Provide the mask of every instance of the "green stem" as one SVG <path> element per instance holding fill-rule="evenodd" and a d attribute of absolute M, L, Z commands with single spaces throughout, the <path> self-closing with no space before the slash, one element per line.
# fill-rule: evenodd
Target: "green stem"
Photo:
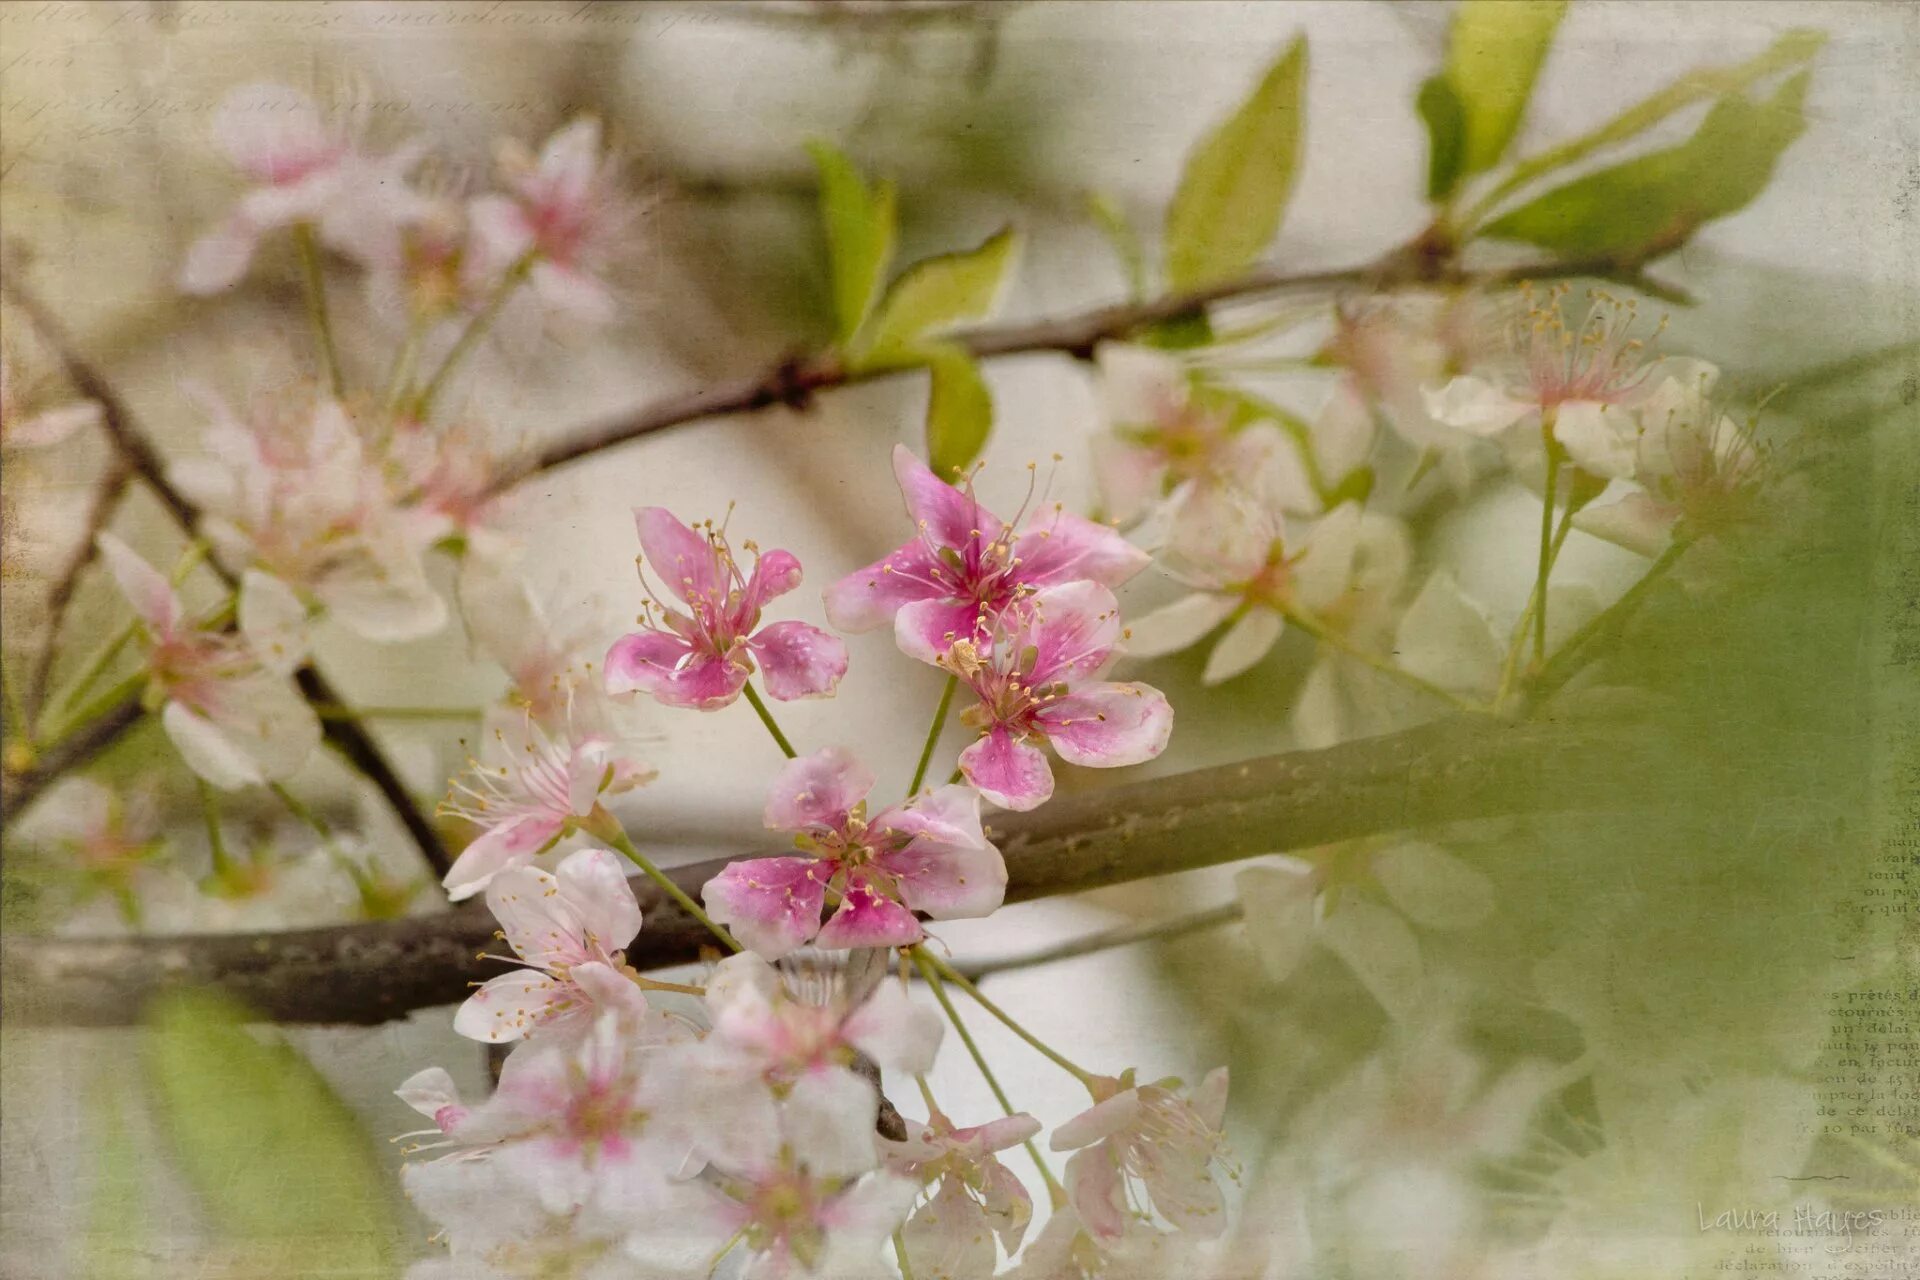
<path fill-rule="evenodd" d="M 1546 456 L 1546 474 L 1537 572 L 1533 595 L 1536 603 L 1533 613 L 1534 629 L 1534 660 L 1536 664 L 1544 663 L 1548 614 L 1548 582 L 1555 556 L 1553 519 L 1560 462 L 1553 430 L 1555 415 L 1551 409 L 1543 413 L 1541 429 Z"/>
<path fill-rule="evenodd" d="M 422 318 L 417 317 L 410 322 L 406 336 L 394 362 L 382 400 L 383 406 L 390 415 L 398 412 L 406 401 L 417 364 L 419 352 L 427 327 Z"/>
<path fill-rule="evenodd" d="M 1315 619 L 1306 614 L 1290 611 L 1286 615 L 1288 620 L 1319 642 L 1398 682 L 1451 705 L 1457 709 L 1481 715 L 1490 714 L 1490 708 L 1425 679 L 1355 646 L 1339 633 L 1328 629 Z"/>
<path fill-rule="evenodd" d="M 958 683 L 958 676 L 950 674 L 946 681 L 920 756 L 907 793 L 909 798 L 918 793 L 924 780 L 940 736 L 943 730 Z"/>
<path fill-rule="evenodd" d="M 729 950 L 736 953 L 742 950 L 741 944 L 723 927 L 709 917 L 705 910 L 658 867 L 635 847 L 619 822 L 603 808 L 597 808 L 594 814 L 583 824 L 583 829 L 601 838 L 631 861 L 685 911 L 708 930 Z"/>
<path fill-rule="evenodd" d="M 209 842 L 210 852 L 216 877 L 224 881 L 231 876 L 232 863 L 226 847 L 220 825 L 217 797 L 211 786 L 204 778 L 195 777 L 201 803 L 203 818 Z"/>
<path fill-rule="evenodd" d="M 426 385 L 413 402 L 414 416 L 424 422 L 428 418 L 435 400 L 447 382 L 492 327 L 508 299 L 528 277 L 537 259 L 537 251 L 529 250 L 509 268 L 477 314 L 471 319 Z"/>
<path fill-rule="evenodd" d="M 895 1230 L 892 1235 L 892 1242 L 903 1280 L 914 1280 L 914 1274 L 909 1262 L 904 1239 L 901 1230 Z"/>
<path fill-rule="evenodd" d="M 324 843 L 332 844 L 333 834 L 329 824 L 279 782 L 269 782 L 269 789 L 295 818 L 315 832 Z"/>
<path fill-rule="evenodd" d="M 337 399 L 344 397 L 344 383 L 329 318 L 323 269 L 319 250 L 312 225 L 303 221 L 293 228 L 293 237 L 302 268 L 308 313 L 315 335 L 332 396 Z"/>
<path fill-rule="evenodd" d="M 1536 609 L 1540 608 L 1541 585 L 1537 577 L 1527 600 L 1510 633 L 1502 666 L 1500 682 L 1494 700 L 1495 710 L 1505 706 L 1518 678 L 1520 667 Z M 1563 514 L 1553 539 L 1551 554 L 1555 563 L 1571 531 L 1575 511 L 1571 505 Z"/>
<path fill-rule="evenodd" d="M 36 741 L 44 741 L 48 735 L 45 722 L 51 717 L 47 713 L 53 709 L 66 710 L 86 694 L 135 635 L 140 625 L 136 619 L 127 623 L 96 650 L 88 659 L 71 684 L 57 696 L 49 700 L 42 714 L 39 730 L 34 736 Z"/>
<path fill-rule="evenodd" d="M 961 767 L 957 766 L 947 779 L 947 784 L 952 785 L 960 783 L 964 777 L 964 771 Z"/>
<path fill-rule="evenodd" d="M 959 987 L 984 1009 L 1030 1046 L 1091 1089 L 1096 1077 L 1078 1066 L 1037 1038 L 1008 1013 L 984 995 L 973 982 L 950 965 L 925 949 L 924 945 L 915 945 L 916 960 L 924 957 L 923 969 L 929 964 L 938 977 Z"/>
<path fill-rule="evenodd" d="M 787 758 L 792 759 L 797 756 L 797 752 L 775 721 L 770 712 L 750 682 L 743 685 L 743 691 L 747 700 L 773 738 L 779 748 Z"/>
<path fill-rule="evenodd" d="M 1541 669 L 1531 684 L 1530 691 L 1536 699 L 1543 699 L 1559 689 L 1584 665 L 1576 660 L 1581 652 L 1624 625 L 1638 609 L 1653 586 L 1670 571 L 1691 544 L 1687 539 L 1675 538 L 1649 568 L 1648 572 L 1607 609 L 1590 620 L 1557 651 L 1551 662 Z"/>
<path fill-rule="evenodd" d="M 934 957 L 921 946 L 915 946 L 910 953 L 928 986 L 1005 1114 L 1011 1116 L 1018 1114 L 983 1053 L 948 996 Z M 1024 1145 L 1041 1175 L 1056 1206 L 1064 1202 L 1064 1193 L 1036 1145 L 1029 1138 Z M 931 1109 L 932 1094 L 923 1083 L 922 1088 Z"/>
<path fill-rule="evenodd" d="M 83 707 L 67 716 L 57 727 L 47 732 L 38 746 L 43 750 L 51 750 L 86 726 L 137 694 L 147 679 L 147 673 L 141 669 L 122 679 Z"/>

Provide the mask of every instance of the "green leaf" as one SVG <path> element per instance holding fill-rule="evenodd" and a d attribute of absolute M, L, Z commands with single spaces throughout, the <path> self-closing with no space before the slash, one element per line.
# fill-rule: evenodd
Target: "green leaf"
<path fill-rule="evenodd" d="M 1464 156 L 1465 120 L 1460 101 L 1444 75 L 1435 75 L 1424 82 L 1416 99 L 1416 108 L 1427 128 L 1429 140 L 1428 200 L 1440 201 L 1450 194 L 1460 178 Z"/>
<path fill-rule="evenodd" d="M 89 1126 L 94 1134 L 94 1165 L 82 1230 L 78 1232 L 83 1274 L 101 1280 L 159 1280 L 163 1269 L 152 1249 L 153 1222 L 139 1157 L 126 1124 L 123 1099 L 118 1094 L 126 1083 L 101 1077 L 90 1090 Z"/>
<path fill-rule="evenodd" d="M 157 1000 L 140 1056 L 164 1132 L 181 1173 L 197 1194 L 222 1251 L 246 1260 L 247 1274 L 268 1277 L 389 1274 L 397 1234 L 379 1158 L 354 1118 L 317 1072 L 284 1041 L 256 1039 L 244 1026 L 244 1011 L 222 996 L 178 991 Z"/>
<path fill-rule="evenodd" d="M 1737 92 L 1721 98 L 1688 141 L 1578 178 L 1502 216 L 1485 229 L 1484 235 L 1525 242 L 1569 256 L 1607 258 L 1630 264 L 1679 247 L 1705 222 L 1734 213 L 1757 197 L 1769 181 L 1778 157 L 1804 129 L 1803 106 L 1811 72 L 1803 71 L 1783 82 L 1771 97 L 1758 103 Z"/>
<path fill-rule="evenodd" d="M 1010 228 L 1004 228 L 973 250 L 940 255 L 912 264 L 889 288 L 864 342 L 855 344 L 862 365 L 914 363 L 923 339 L 984 318 L 992 313 L 1009 266 L 1019 247 L 1019 236 Z"/>
<path fill-rule="evenodd" d="M 1517 130 L 1539 72 L 1566 7 L 1565 0 L 1463 0 L 1451 25 L 1445 78 L 1460 107 L 1463 134 L 1460 177 L 1483 172 L 1499 162 Z"/>
<path fill-rule="evenodd" d="M 1196 288 L 1239 274 L 1264 253 L 1278 231 L 1295 179 L 1303 126 L 1302 92 L 1307 68 L 1307 48 L 1304 36 L 1296 38 L 1235 113 L 1208 135 L 1192 153 L 1168 212 L 1164 237 L 1165 269 L 1168 286 L 1177 290 Z"/>
<path fill-rule="evenodd" d="M 934 344 L 922 350 L 931 377 L 926 432 L 930 468 L 941 477 L 951 479 L 965 471 L 979 455 L 989 435 L 993 413 L 991 395 L 972 356 L 962 348 L 951 344 Z"/>
<path fill-rule="evenodd" d="M 849 341 L 869 315 L 894 252 L 896 232 L 896 193 L 892 184 L 884 181 L 870 188 L 848 159 L 828 143 L 817 141 L 807 144 L 820 174 L 820 209 L 828 240 L 838 340 L 843 343 Z"/>

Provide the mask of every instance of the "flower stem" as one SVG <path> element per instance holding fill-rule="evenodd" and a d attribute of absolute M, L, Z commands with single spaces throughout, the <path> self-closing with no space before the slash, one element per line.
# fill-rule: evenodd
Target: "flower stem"
<path fill-rule="evenodd" d="M 308 313 L 315 335 L 332 396 L 338 400 L 344 395 L 344 382 L 329 318 L 322 263 L 313 228 L 310 223 L 302 222 L 293 227 L 293 237 L 302 267 Z"/>
<path fill-rule="evenodd" d="M 211 785 L 205 779 L 195 776 L 215 876 L 224 881 L 231 875 L 232 865 L 220 826 L 217 797 Z"/>
<path fill-rule="evenodd" d="M 480 718 L 483 713 L 480 709 L 468 707 L 390 706 L 369 706 L 357 707 L 334 703 L 315 703 L 312 708 L 322 721 L 395 720 L 437 720 L 450 719 L 463 720 Z"/>
<path fill-rule="evenodd" d="M 710 918 L 703 908 L 658 867 L 635 847 L 619 822 L 603 809 L 596 809 L 596 813 L 583 827 L 591 833 L 600 837 L 630 860 L 688 914 L 701 924 L 732 952 L 742 951 L 741 945 L 726 929 Z"/>
<path fill-rule="evenodd" d="M 892 1243 L 901 1273 L 902 1280 L 914 1280 L 914 1274 L 910 1265 L 904 1239 L 901 1230 L 895 1230 L 892 1235 Z"/>
<path fill-rule="evenodd" d="M 779 727 L 752 684 L 749 682 L 743 685 L 743 691 L 747 700 L 773 738 L 779 748 L 787 758 L 792 759 L 798 754 L 789 740 Z"/>
<path fill-rule="evenodd" d="M 1448 703 L 1458 709 L 1478 714 L 1491 714 L 1491 709 L 1356 647 L 1340 634 L 1325 627 L 1315 619 L 1302 613 L 1288 611 L 1286 618 L 1316 640 L 1396 681 Z"/>
<path fill-rule="evenodd" d="M 915 946 L 910 951 L 922 975 L 1003 1111 L 1008 1117 L 1017 1113 L 1010 1100 L 947 993 L 935 958 L 922 946 Z M 1036 1145 L 1029 1138 L 1024 1145 L 1048 1188 L 1050 1196 L 1056 1206 L 1064 1202 L 1064 1193 Z M 931 1091 L 922 1082 L 922 1088 L 931 1110 L 932 1106 Z"/>
<path fill-rule="evenodd" d="M 78 710 L 71 713 L 54 728 L 45 732 L 38 746 L 43 750 L 50 750 L 136 694 L 148 677 L 144 669 L 135 671 L 112 686 Z"/>
<path fill-rule="evenodd" d="M 397 354 L 387 382 L 387 388 L 382 398 L 383 407 L 390 415 L 398 413 L 405 403 L 410 389 L 426 327 L 422 319 L 416 318 L 409 325 L 407 334 Z"/>
<path fill-rule="evenodd" d="M 1687 539 L 1675 538 L 1650 567 L 1647 573 L 1627 590 L 1612 606 L 1593 618 L 1561 646 L 1552 659 L 1534 678 L 1530 690 L 1534 699 L 1541 699 L 1554 692 L 1577 672 L 1581 664 L 1576 661 L 1580 651 L 1599 641 L 1606 634 L 1623 626 L 1637 610 L 1652 587 L 1669 572 L 1691 543 Z"/>
<path fill-rule="evenodd" d="M 1505 706 L 1519 675 L 1521 661 L 1536 611 L 1542 606 L 1541 580 L 1537 578 L 1527 600 L 1510 634 L 1494 705 L 1498 709 Z M 1554 564 L 1570 532 L 1575 511 L 1571 504 L 1563 515 L 1553 537 L 1550 558 Z"/>
<path fill-rule="evenodd" d="M 971 980 L 925 949 L 924 945 L 916 945 L 916 961 L 922 961 L 923 973 L 930 966 L 938 977 L 959 987 L 985 1010 L 1038 1052 L 1077 1078 L 1081 1083 L 1090 1087 L 1095 1077 L 1041 1041 L 1009 1014 L 984 995 Z"/>
<path fill-rule="evenodd" d="M 127 623 L 117 631 L 88 658 L 82 669 L 64 691 L 48 701 L 48 708 L 67 709 L 84 696 L 136 634 L 140 623 L 136 620 Z M 36 741 L 43 741 L 49 736 L 45 722 L 47 717 L 43 708 L 42 723 L 34 736 Z"/>
<path fill-rule="evenodd" d="M 1555 558 L 1554 527 L 1553 519 L 1560 460 L 1553 430 L 1555 413 L 1550 409 L 1543 413 L 1541 427 L 1546 455 L 1546 473 L 1537 574 L 1534 589 L 1534 661 L 1536 665 L 1544 663 L 1545 658 L 1548 606 L 1548 582 Z"/>
<path fill-rule="evenodd" d="M 918 793 L 923 783 L 939 738 L 944 727 L 957 686 L 958 676 L 950 674 L 946 681 L 907 793 L 909 798 Z"/>
<path fill-rule="evenodd" d="M 488 297 L 481 310 L 473 316 L 435 372 L 413 402 L 413 415 L 422 422 L 428 418 L 435 400 L 447 382 L 492 327 L 509 298 L 528 277 L 537 259 L 537 251 L 529 250 L 513 263 Z"/>

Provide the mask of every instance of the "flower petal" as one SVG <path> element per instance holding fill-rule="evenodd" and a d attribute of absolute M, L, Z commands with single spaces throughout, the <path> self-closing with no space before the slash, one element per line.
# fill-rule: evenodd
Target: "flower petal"
<path fill-rule="evenodd" d="M 1004 900 L 1008 872 L 999 850 L 986 839 L 979 817 L 980 795 L 971 788 L 954 783 L 922 795 L 903 808 L 886 811 L 873 819 L 875 830 L 911 835 L 904 846 L 876 857 L 874 864 L 897 881 L 905 905 L 939 919 L 979 918 L 991 914 Z"/>
<path fill-rule="evenodd" d="M 1086 519 L 1056 504 L 1026 522 L 1012 548 L 1012 559 L 1021 581 L 1036 587 L 1087 579 L 1115 588 L 1135 576 L 1151 562 L 1150 556 L 1111 528 Z"/>
<path fill-rule="evenodd" d="M 1325 915 L 1317 931 L 1322 942 L 1340 958 L 1396 1022 L 1410 1017 L 1420 1006 L 1423 983 L 1423 967 L 1418 943 L 1410 927 L 1397 913 L 1376 903 L 1347 897 Z"/>
<path fill-rule="evenodd" d="M 1553 435 L 1575 464 L 1593 474 L 1610 478 L 1627 478 L 1633 474 L 1638 451 L 1639 419 L 1631 410 L 1592 401 L 1569 401 L 1559 406 L 1554 420 Z"/>
<path fill-rule="evenodd" d="M 555 969 L 586 959 L 585 928 L 555 876 L 529 864 L 504 869 L 492 878 L 486 889 L 486 901 L 513 951 L 529 963 L 543 969 Z"/>
<path fill-rule="evenodd" d="M 944 1028 L 940 1015 L 931 1008 L 913 1000 L 899 982 L 883 981 L 868 999 L 847 1018 L 841 1027 L 841 1039 L 867 1055 L 882 1068 L 912 1074 L 922 1074 L 932 1067 Z"/>
<path fill-rule="evenodd" d="M 843 641 L 809 624 L 790 620 L 763 627 L 746 644 L 759 662 L 768 696 L 780 701 L 830 696 L 849 667 L 848 653 Z"/>
<path fill-rule="evenodd" d="M 836 581 L 822 595 L 828 619 L 837 630 L 856 633 L 874 630 L 889 623 L 904 604 L 942 596 L 944 590 L 935 583 L 936 563 L 931 552 L 924 543 L 915 538 L 879 560 Z"/>
<path fill-rule="evenodd" d="M 306 633 L 307 609 L 290 587 L 280 579 L 257 569 L 248 569 L 243 573 L 237 608 L 240 629 L 252 651 L 269 670 L 281 675 L 289 675 L 306 660 L 308 649 Z"/>
<path fill-rule="evenodd" d="M 1065 1180 L 1070 1202 L 1084 1225 L 1094 1237 L 1111 1242 L 1124 1236 L 1126 1225 L 1122 1181 L 1112 1156 L 1103 1149 L 1096 1147 L 1079 1151 L 1067 1162 Z"/>
<path fill-rule="evenodd" d="M 1100 1142 L 1137 1123 L 1141 1115 L 1143 1104 L 1138 1089 L 1126 1089 L 1105 1100 L 1095 1104 L 1057 1127 L 1049 1140 L 1050 1149 L 1057 1151 L 1075 1150 Z"/>
<path fill-rule="evenodd" d="M 818 933 L 829 868 L 813 859 L 801 857 L 779 857 L 733 862 L 703 887 L 702 900 L 711 917 L 727 926 L 746 947 L 767 960 L 778 959 Z"/>
<path fill-rule="evenodd" d="M 548 1019 L 574 996 L 571 986 L 538 969 L 519 969 L 490 979 L 461 1005 L 454 1018 L 454 1031 L 465 1037 L 487 1043 L 503 1043 L 524 1038 L 540 1023 Z"/>
<path fill-rule="evenodd" d="M 162 714 L 163 727 L 189 769 L 216 787 L 227 791 L 260 784 L 265 780 L 259 766 L 223 734 L 210 720 L 176 701 L 167 704 Z"/>
<path fill-rule="evenodd" d="M 1124 650 L 1130 657 L 1153 658 L 1175 653 L 1196 643 L 1232 614 L 1238 603 L 1236 596 L 1198 590 L 1133 620 L 1124 630 Z"/>
<path fill-rule="evenodd" d="M 1514 398 L 1483 378 L 1469 375 L 1454 378 L 1438 391 L 1428 389 L 1424 394 L 1428 413 L 1439 422 L 1477 436 L 1491 436 L 1511 426 L 1527 414 L 1539 410 L 1537 404 Z"/>
<path fill-rule="evenodd" d="M 871 1084 L 845 1067 L 831 1067 L 808 1072 L 795 1082 L 782 1107 L 781 1128 L 794 1156 L 814 1174 L 824 1177 L 854 1176 L 873 1168 L 877 1162 L 874 1132 L 878 1109 L 878 1094 Z"/>
<path fill-rule="evenodd" d="M 453 901 L 461 901 L 485 889 L 493 878 L 509 868 L 523 864 L 558 838 L 561 832 L 560 821 L 544 815 L 530 815 L 506 821 L 481 833 L 462 850 L 441 882 Z"/>
<path fill-rule="evenodd" d="M 1401 668 L 1445 688 L 1473 693 L 1491 694 L 1498 685 L 1505 653 L 1484 610 L 1464 595 L 1452 576 L 1443 570 L 1435 572 L 1421 589 L 1401 621 L 1394 649 Z"/>
<path fill-rule="evenodd" d="M 1035 657 L 1023 682 L 1036 685 L 1091 676 L 1104 665 L 1120 639 L 1119 606 L 1111 590 L 1093 581 L 1079 581 L 1042 589 L 1021 605 L 1023 620 L 1011 644 L 1035 649 Z"/>
<path fill-rule="evenodd" d="M 938 477 L 904 445 L 896 445 L 892 455 L 893 468 L 909 515 L 915 523 L 937 546 L 961 550 L 977 536 L 993 537 L 1004 527 L 1003 522 L 979 504 L 972 495 L 957 488 Z"/>
<path fill-rule="evenodd" d="M 821 949 L 889 948 L 912 945 L 924 938 L 924 929 L 910 911 L 865 883 L 853 883 L 846 888 L 841 904 L 813 940 Z"/>
<path fill-rule="evenodd" d="M 1158 756 L 1165 749 L 1172 730 L 1173 712 L 1165 696 L 1157 689 L 1138 683 L 1101 683 L 1086 686 L 1046 704 L 1034 719 L 1063 760 L 1087 767 L 1118 767 L 1142 763 Z"/>
<path fill-rule="evenodd" d="M 1574 526 L 1582 531 L 1650 558 L 1657 556 L 1670 544 L 1673 529 L 1679 518 L 1679 509 L 1660 502 L 1642 491 L 1632 491 L 1615 502 L 1591 505 L 1580 510 L 1574 517 Z"/>
<path fill-rule="evenodd" d="M 964 776 L 987 800 L 1009 810 L 1022 811 L 1036 808 L 1051 796 L 1054 784 L 1051 770 L 1044 753 L 1029 742 L 1016 738 L 1004 726 L 996 725 L 987 734 L 960 753 L 958 764 Z"/>
<path fill-rule="evenodd" d="M 1315 902 L 1319 888 L 1311 866 L 1289 859 L 1283 865 L 1246 867 L 1235 878 L 1236 892 L 1242 904 L 1246 937 L 1270 977 L 1283 982 L 1292 975 L 1311 948 L 1315 935 Z"/>
<path fill-rule="evenodd" d="M 1213 646 L 1202 673 L 1202 683 L 1206 685 L 1218 684 L 1246 672 L 1256 665 L 1270 652 L 1284 630 L 1284 620 L 1279 611 L 1256 605 L 1242 615 Z"/>
<path fill-rule="evenodd" d="M 178 289 L 189 295 L 206 296 L 225 291 L 237 283 L 245 274 L 258 247 L 261 230 L 248 219 L 234 215 L 193 242 L 175 279 Z"/>
<path fill-rule="evenodd" d="M 943 1178 L 934 1194 L 914 1211 L 901 1230 L 901 1240 L 916 1277 L 923 1275 L 950 1280 L 988 1280 L 993 1275 L 997 1258 L 986 1216 L 981 1206 L 966 1192 L 962 1180 L 954 1174 Z"/>
<path fill-rule="evenodd" d="M 103 531 L 96 536 L 95 545 L 121 592 L 137 615 L 156 636 L 168 636 L 178 625 L 182 614 L 179 600 L 167 578 L 116 535 Z"/>
<path fill-rule="evenodd" d="M 609 649 L 604 663 L 604 678 L 608 694 L 648 693 L 664 705 L 713 711 L 732 703 L 746 682 L 748 670 L 737 662 L 698 652 L 678 636 L 662 631 L 641 631 L 624 636 Z"/>
<path fill-rule="evenodd" d="M 782 766 L 769 786 L 763 814 L 764 825 L 770 830 L 799 832 L 816 827 L 838 832 L 847 828 L 851 811 L 868 795 L 875 783 L 875 776 L 845 747 L 831 746 L 789 761 Z"/>
<path fill-rule="evenodd" d="M 972 601 L 955 601 L 942 598 L 911 601 L 901 606 L 894 615 L 895 643 L 906 656 L 931 664 L 937 664 L 956 640 L 968 640 L 979 643 L 990 624 L 984 609 Z"/>
<path fill-rule="evenodd" d="M 677 519 L 664 507 L 644 507 L 633 511 L 644 560 L 659 577 L 665 587 L 683 602 L 691 604 L 699 600 L 718 599 L 724 596 L 727 583 L 718 554 L 707 538 Z"/>
<path fill-rule="evenodd" d="M 607 952 L 621 951 L 630 944 L 642 926 L 642 915 L 626 875 L 626 863 L 612 852 L 601 848 L 584 848 L 568 855 L 555 870 L 554 877 L 561 897 L 584 932 L 590 950 L 596 947 Z"/>

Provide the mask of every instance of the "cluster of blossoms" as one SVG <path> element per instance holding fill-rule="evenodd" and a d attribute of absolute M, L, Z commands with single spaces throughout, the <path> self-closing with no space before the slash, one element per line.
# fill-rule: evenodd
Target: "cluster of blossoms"
<path fill-rule="evenodd" d="M 826 616 L 841 631 L 892 626 L 900 650 L 950 677 L 930 749 L 956 690 L 975 695 L 960 719 L 977 733 L 948 782 L 872 807 L 877 777 L 845 746 L 796 754 L 761 701 L 830 697 L 849 666 L 843 641 L 809 622 L 764 616 L 802 581 L 797 557 L 744 542 L 745 565 L 721 525 L 687 525 L 660 507 L 636 511 L 646 603 L 638 629 L 607 650 L 597 696 L 713 713 L 747 697 L 789 757 L 767 785 L 764 825 L 792 836 L 794 853 L 735 862 L 703 886 L 704 907 L 668 888 L 730 954 L 697 986 L 646 979 L 626 962 L 642 916 L 613 848 L 666 884 L 607 806 L 648 774 L 614 737 L 569 716 L 525 717 L 456 786 L 451 806 L 480 830 L 445 880 L 454 898 L 482 892 L 512 950 L 513 969 L 481 985 L 455 1017 L 456 1031 L 490 1043 L 518 1042 L 487 1101 L 466 1106 L 437 1069 L 408 1080 L 400 1095 L 432 1120 L 437 1156 L 405 1172 L 414 1200 L 443 1227 L 450 1252 L 422 1274 L 693 1275 L 739 1249 L 754 1276 L 878 1274 L 878 1249 L 891 1235 L 918 1277 L 986 1277 L 1021 1248 L 1034 1211 L 1030 1194 L 1000 1155 L 1042 1131 L 1025 1113 L 961 1126 L 938 1109 L 925 1079 L 941 1036 L 939 1016 L 886 971 L 892 954 L 942 982 L 942 965 L 924 949 L 929 922 L 984 917 L 1002 905 L 1008 869 L 982 824 L 982 802 L 1030 810 L 1054 788 L 1047 747 L 1072 764 L 1115 767 L 1150 760 L 1167 745 L 1172 711 L 1157 689 L 1100 679 L 1122 638 L 1114 592 L 1150 558 L 1111 529 L 1052 506 L 1005 521 L 900 448 L 893 461 L 915 534 L 906 544 L 825 590 Z M 1090 1091 L 1090 1109 L 1053 1130 L 1049 1145 L 1068 1156 L 1047 1230 L 1025 1253 L 1023 1275 L 1094 1274 L 1179 1237 L 1212 1238 L 1225 1228 L 1224 1069 L 1190 1092 L 1175 1079 L 1146 1084 L 1072 1069 Z M 904 1122 L 880 1094 L 882 1080 L 919 1080 L 927 1119 Z"/>

